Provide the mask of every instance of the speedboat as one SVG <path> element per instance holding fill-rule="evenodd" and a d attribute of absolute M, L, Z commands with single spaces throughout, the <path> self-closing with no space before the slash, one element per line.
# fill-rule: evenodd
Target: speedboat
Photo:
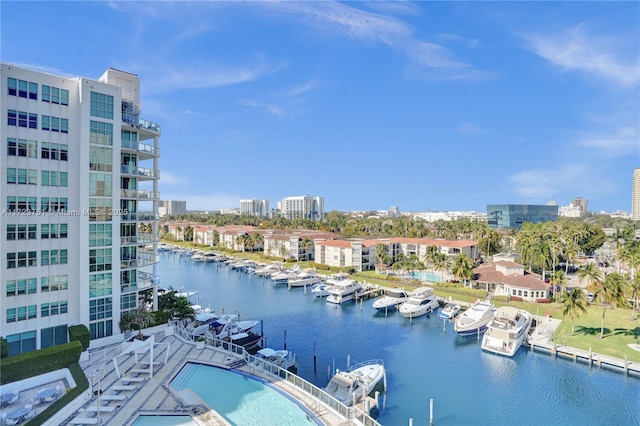
<path fill-rule="evenodd" d="M 488 325 L 482 340 L 481 348 L 484 350 L 507 356 L 513 356 L 521 346 L 532 322 L 532 316 L 529 312 L 510 306 L 503 306 L 498 309 Z"/>
<path fill-rule="evenodd" d="M 412 292 L 410 297 L 399 307 L 399 312 L 406 318 L 415 318 L 432 312 L 439 307 L 439 303 L 436 298 L 431 287 L 420 287 Z"/>
<path fill-rule="evenodd" d="M 491 302 L 478 301 L 459 316 L 454 323 L 454 329 L 458 334 L 463 336 L 476 335 L 485 331 L 487 325 L 494 315 L 495 311 L 495 307 Z"/>
<path fill-rule="evenodd" d="M 328 289 L 329 294 L 326 300 L 329 303 L 340 304 L 344 303 L 348 301 L 355 300 L 358 294 L 364 290 L 363 286 L 359 283 L 351 279 L 346 279 L 338 282 L 335 285 Z"/>
<path fill-rule="evenodd" d="M 291 352 L 285 349 L 281 350 L 275 350 L 271 348 L 264 348 L 257 351 L 255 355 L 257 359 L 273 364 L 285 369 L 289 369 L 295 366 L 295 361 Z"/>
<path fill-rule="evenodd" d="M 218 317 L 213 311 L 208 313 L 200 313 L 196 315 L 194 320 L 185 326 L 185 331 L 193 335 L 203 335 L 208 331 L 210 326 Z"/>
<path fill-rule="evenodd" d="M 388 289 L 385 295 L 377 299 L 373 303 L 373 308 L 377 310 L 382 312 L 389 311 L 393 311 L 397 310 L 399 305 L 406 301 L 410 296 L 406 290 L 393 288 L 395 289 Z"/>
<path fill-rule="evenodd" d="M 333 376 L 324 390 L 328 394 L 339 401 L 346 406 L 350 406 L 359 402 L 364 397 L 371 395 L 380 387 L 380 383 L 385 384 L 385 368 L 382 360 L 373 360 L 355 365 L 351 368 L 345 371 L 339 371 Z"/>
<path fill-rule="evenodd" d="M 310 286 L 316 284 L 320 282 L 320 277 L 317 276 L 315 269 L 307 269 L 293 276 L 288 279 L 288 287 L 301 287 Z"/>
<path fill-rule="evenodd" d="M 461 310 L 461 306 L 457 304 L 451 303 L 447 303 L 441 310 L 439 316 L 440 318 L 447 319 L 452 319 L 456 317 L 460 311 Z"/>
<path fill-rule="evenodd" d="M 332 286 L 328 284 L 324 283 L 319 283 L 311 287 L 311 292 L 314 296 L 315 297 L 325 297 L 329 295 L 329 290 Z"/>

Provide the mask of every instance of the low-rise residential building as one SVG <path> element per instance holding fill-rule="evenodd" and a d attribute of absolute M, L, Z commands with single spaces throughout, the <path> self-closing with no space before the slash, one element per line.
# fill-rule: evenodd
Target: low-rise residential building
<path fill-rule="evenodd" d="M 525 301 L 535 302 L 549 297 L 548 285 L 541 279 L 540 275 L 526 272 L 523 265 L 508 261 L 498 261 L 498 262 L 483 264 L 474 269 L 475 276 L 473 280 L 488 291 L 497 296 L 504 296 L 520 298 Z"/>

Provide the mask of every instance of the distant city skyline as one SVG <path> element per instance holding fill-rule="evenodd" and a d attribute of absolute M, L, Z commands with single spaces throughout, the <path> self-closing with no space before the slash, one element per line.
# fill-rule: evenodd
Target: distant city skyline
<path fill-rule="evenodd" d="M 159 192 L 163 200 L 186 200 L 189 210 L 215 210 L 237 208 L 239 199 L 279 200 L 291 194 L 316 194 L 325 198 L 325 211 L 372 211 L 397 206 L 403 211 L 484 211 L 487 204 L 543 204 L 552 199 L 565 206 L 577 196 L 589 199 L 589 211 L 631 211 L 629 175 L 640 165 L 639 2 L 213 2 L 3 2 L 2 17 L 2 61 L 58 75 L 97 77 L 109 66 L 139 75 L 144 118 L 163 123 Z M 54 15 L 56 30 L 47 33 L 47 43 L 35 29 L 49 27 Z"/>

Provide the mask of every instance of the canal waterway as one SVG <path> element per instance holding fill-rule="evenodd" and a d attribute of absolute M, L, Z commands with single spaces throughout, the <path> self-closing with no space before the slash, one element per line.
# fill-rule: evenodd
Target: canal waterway
<path fill-rule="evenodd" d="M 640 425 L 640 380 L 610 370 L 553 357 L 521 348 L 512 359 L 483 352 L 476 338 L 456 336 L 451 321 L 441 320 L 435 315 L 409 320 L 396 313 L 386 315 L 375 312 L 370 299 L 358 304 L 351 302 L 341 306 L 329 304 L 300 288 L 274 287 L 270 279 L 254 276 L 212 263 L 194 262 L 189 258 L 163 252 L 159 266 L 161 285 L 198 291 L 199 303 L 221 313 L 239 312 L 241 319 L 263 319 L 263 330 L 269 347 L 280 350 L 284 345 L 297 355 L 299 376 L 323 388 L 333 368 L 344 369 L 347 365 L 374 359 L 383 359 L 387 372 L 388 390 L 384 407 L 378 419 L 385 426 L 408 425 L 411 417 L 415 426 L 429 425 L 429 400 L 434 399 L 434 425 L 516 425 L 537 424 L 560 425 Z"/>

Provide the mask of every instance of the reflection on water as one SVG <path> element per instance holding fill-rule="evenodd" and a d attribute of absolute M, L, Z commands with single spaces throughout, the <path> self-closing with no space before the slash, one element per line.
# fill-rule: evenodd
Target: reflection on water
<path fill-rule="evenodd" d="M 512 359 L 483 352 L 476 337 L 459 337 L 454 331 L 452 322 L 439 319 L 437 313 L 409 320 L 396 313 L 379 315 L 372 307 L 373 298 L 361 304 L 331 305 L 300 288 L 289 290 L 285 287 L 274 288 L 268 278 L 253 277 L 221 267 L 176 260 L 175 256 L 162 255 L 159 271 L 163 285 L 183 285 L 186 289 L 199 291 L 200 303 L 206 306 L 210 301 L 213 310 L 239 311 L 243 319 L 262 319 L 269 346 L 278 349 L 283 348 L 285 332 L 287 348 L 297 355 L 300 376 L 320 387 L 326 386 L 329 371 L 335 368 L 345 369 L 348 357 L 352 364 L 374 358 L 383 359 L 387 368 L 388 388 L 386 407 L 380 414 L 380 421 L 384 426 L 405 425 L 413 417 L 415 426 L 427 425 L 429 421 L 429 399 L 434 398 L 434 423 L 438 425 L 506 425 L 539 423 L 543 412 L 546 424 L 559 425 L 640 424 L 640 380 L 603 369 L 593 368 L 522 348 Z"/>

